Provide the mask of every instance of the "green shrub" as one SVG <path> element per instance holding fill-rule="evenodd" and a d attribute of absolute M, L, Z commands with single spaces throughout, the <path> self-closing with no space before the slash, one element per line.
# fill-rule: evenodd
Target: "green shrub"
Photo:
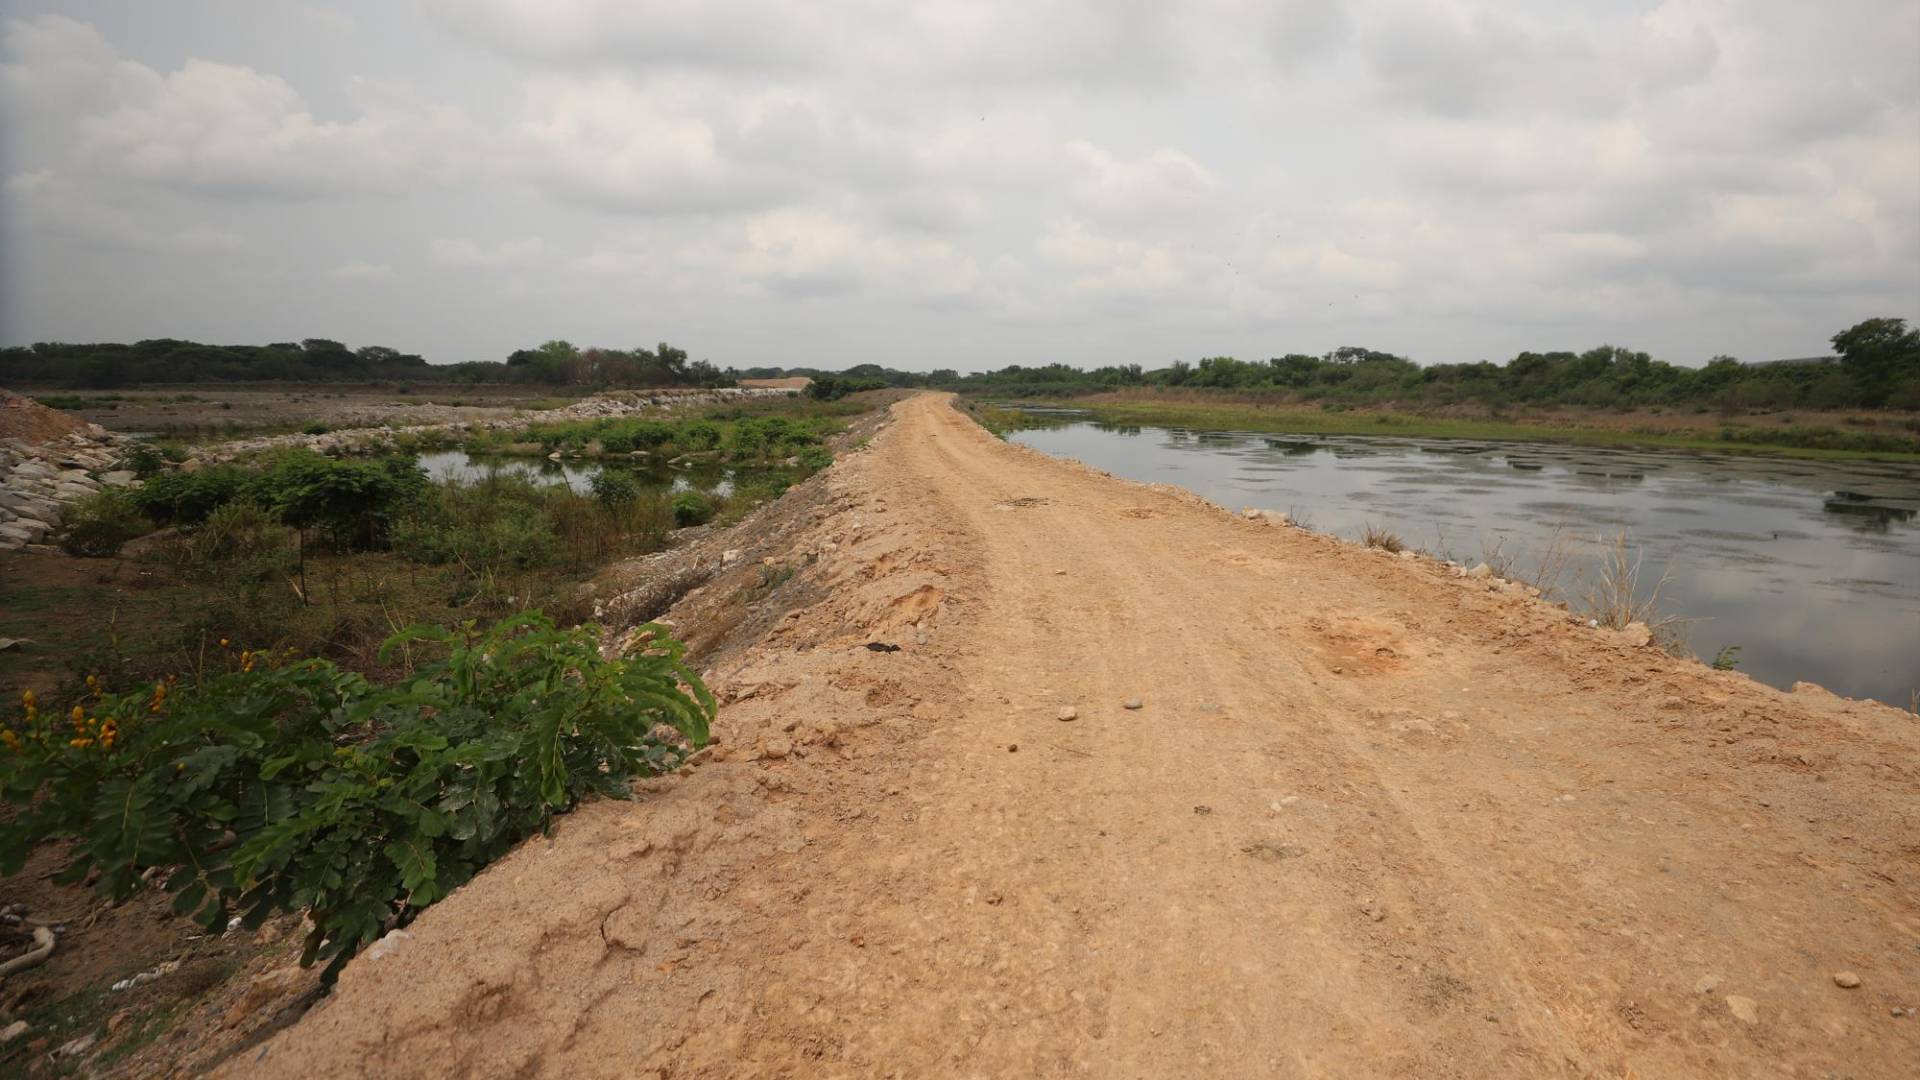
<path fill-rule="evenodd" d="M 250 478 L 248 471 L 232 466 L 211 466 L 195 472 L 173 471 L 160 473 L 150 478 L 132 493 L 135 505 L 143 514 L 157 522 L 169 524 L 195 524 L 205 520 L 215 508 L 239 498 Z"/>
<path fill-rule="evenodd" d="M 411 457 L 391 456 L 376 459 L 339 460 L 305 449 L 288 451 L 274 458 L 263 471 L 250 478 L 245 492 L 251 501 L 276 513 L 283 521 L 300 528 L 317 527 L 336 547 L 380 547 L 392 522 L 410 505 L 425 494 L 430 485 L 425 474 Z"/>
<path fill-rule="evenodd" d="M 641 491 L 640 485 L 630 473 L 612 468 L 603 468 L 592 477 L 590 484 L 594 498 L 604 506 L 615 507 L 628 505 L 639 499 Z"/>
<path fill-rule="evenodd" d="M 756 504 L 777 499 L 792 486 L 793 480 L 788 474 L 777 472 L 769 472 L 736 479 L 732 489 L 732 499 L 745 503 Z"/>
<path fill-rule="evenodd" d="M 722 440 L 722 433 L 718 425 L 705 421 L 693 421 L 685 425 L 676 442 L 685 449 L 692 451 L 710 451 L 718 448 Z"/>
<path fill-rule="evenodd" d="M 392 531 L 392 545 L 395 552 L 411 561 L 429 565 L 459 563 L 475 573 L 506 569 L 527 569 L 555 563 L 559 549 L 552 523 L 537 507 L 522 502 L 500 501 L 481 512 L 463 506 L 451 512 L 444 506 L 403 518 Z"/>
<path fill-rule="evenodd" d="M 237 559 L 249 559 L 272 553 L 283 553 L 287 545 L 286 528 L 267 511 L 250 502 L 236 501 L 217 507 L 186 541 L 185 551 L 189 564 L 222 563 Z"/>
<path fill-rule="evenodd" d="M 331 430 L 329 426 L 323 423 L 314 422 L 305 425 L 301 429 L 301 433 L 310 436 L 316 436 L 328 434 Z"/>
<path fill-rule="evenodd" d="M 39 710 L 30 693 L 22 716 L 0 732 L 0 798 L 15 809 L 0 844 L 0 874 L 16 874 L 38 844 L 72 839 L 60 881 L 72 884 L 98 870 L 97 891 L 117 901 L 135 893 L 150 868 L 173 867 L 165 882 L 175 912 L 218 930 L 237 909 L 251 928 L 277 912 L 305 912 L 311 922 L 301 963 L 328 960 L 329 979 L 356 951 L 414 916 L 587 796 L 626 797 L 630 780 L 670 771 L 707 738 L 714 700 L 682 659 L 682 647 L 656 626 L 645 652 L 616 659 L 603 658 L 597 626 L 563 630 L 538 613 L 525 613 L 482 632 L 412 627 L 387 642 L 383 659 L 402 649 L 441 657 L 384 687 L 318 659 L 275 666 L 270 658 L 242 651 L 227 674 L 118 695 L 93 694 L 66 713 Z"/>
<path fill-rule="evenodd" d="M 137 443 L 127 454 L 121 462 L 122 467 L 132 471 L 142 478 L 150 477 L 160 472 L 167 464 L 160 448 L 150 443 Z"/>
<path fill-rule="evenodd" d="M 796 455 L 799 465 L 810 472 L 825 468 L 831 465 L 835 459 L 832 451 L 823 445 L 801 447 Z"/>
<path fill-rule="evenodd" d="M 710 500 L 704 495 L 696 491 L 675 492 L 670 504 L 673 517 L 677 526 L 684 527 L 704 524 L 712 520 L 715 510 Z"/>
<path fill-rule="evenodd" d="M 153 530 L 153 523 L 142 513 L 125 489 L 105 489 L 87 496 L 68 507 L 58 535 L 59 545 L 69 554 L 85 557 L 105 557 L 117 554 L 126 542 Z"/>

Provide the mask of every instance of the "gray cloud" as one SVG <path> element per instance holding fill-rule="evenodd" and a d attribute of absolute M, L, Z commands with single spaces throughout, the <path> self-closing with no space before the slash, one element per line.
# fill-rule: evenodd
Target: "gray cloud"
<path fill-rule="evenodd" d="M 20 6 L 0 31 L 0 339 L 129 338 L 161 334 L 270 341 L 313 334 L 396 344 L 443 361 L 495 356 L 553 335 L 614 344 L 667 337 L 725 364 L 883 362 L 908 367 L 1166 360 L 1220 352 L 1254 356 L 1360 341 L 1434 360 L 1510 355 L 1519 348 L 1624 341 L 1685 363 L 1715 354 L 1805 355 L 1836 330 L 1871 314 L 1920 316 L 1920 10 L 1897 0 L 1678 0 L 1526 6 L 1459 0 L 1287 0 L 827 3 L 822 0 L 422 0 L 421 6 L 266 0 L 153 22 L 138 0 L 70 0 L 57 14 Z"/>

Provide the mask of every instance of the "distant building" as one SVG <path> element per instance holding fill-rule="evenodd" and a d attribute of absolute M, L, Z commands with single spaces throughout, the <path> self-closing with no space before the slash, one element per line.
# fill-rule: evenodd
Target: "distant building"
<path fill-rule="evenodd" d="M 771 379 L 738 379 L 738 387 L 745 389 L 771 389 L 805 391 L 814 381 L 809 377 L 790 377 Z"/>

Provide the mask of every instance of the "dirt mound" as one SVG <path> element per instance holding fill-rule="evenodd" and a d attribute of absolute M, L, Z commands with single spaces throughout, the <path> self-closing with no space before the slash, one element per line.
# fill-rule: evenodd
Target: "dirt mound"
<path fill-rule="evenodd" d="M 66 435 L 89 430 L 90 424 L 61 411 L 47 407 L 28 397 L 0 388 L 0 439 L 15 439 L 30 443 L 43 443 Z"/>

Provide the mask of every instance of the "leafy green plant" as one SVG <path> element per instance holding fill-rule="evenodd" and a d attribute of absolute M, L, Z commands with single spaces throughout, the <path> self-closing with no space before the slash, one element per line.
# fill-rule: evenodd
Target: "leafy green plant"
<path fill-rule="evenodd" d="M 332 429 L 324 423 L 316 422 L 305 424 L 300 430 L 303 435 L 316 436 L 328 434 Z"/>
<path fill-rule="evenodd" d="M 640 486 L 631 474 L 614 468 L 603 468 L 592 477 L 590 485 L 594 498 L 604 506 L 611 507 L 625 506 L 634 502 L 640 497 Z"/>
<path fill-rule="evenodd" d="M 285 553 L 287 529 L 267 511 L 252 503 L 234 502 L 217 507 L 186 540 L 183 553 L 185 562 L 194 566 L 221 563 L 273 553 Z"/>
<path fill-rule="evenodd" d="M 1730 645 L 1720 649 L 1711 663 L 1712 669 L 1726 671 L 1736 670 L 1740 662 L 1739 657 L 1741 647 L 1737 645 Z"/>
<path fill-rule="evenodd" d="M 293 450 L 280 455 L 248 482 L 246 494 L 256 503 L 273 511 L 284 521 L 302 530 L 317 526 L 337 547 L 378 547 L 384 542 L 386 530 L 405 507 L 427 491 L 428 479 L 412 457 L 391 456 L 368 460 L 336 460 L 309 450 Z"/>
<path fill-rule="evenodd" d="M 696 491 L 680 491 L 671 498 L 671 509 L 676 526 L 684 527 L 704 524 L 713 519 L 715 508 L 707 497 Z"/>
<path fill-rule="evenodd" d="M 505 568 L 523 569 L 552 563 L 558 556 L 558 545 L 551 520 L 531 503 L 504 499 L 488 505 L 475 505 L 476 500 L 455 497 L 404 519 L 392 531 L 393 549 L 405 559 L 427 565 L 459 563 L 476 573 Z"/>
<path fill-rule="evenodd" d="M 153 524 L 139 510 L 130 496 L 123 489 L 105 489 L 90 494 L 68 508 L 58 536 L 59 545 L 69 554 L 85 557 L 104 557 L 117 554 L 127 541 L 153 531 Z"/>
<path fill-rule="evenodd" d="M 710 451 L 718 448 L 722 441 L 722 432 L 718 426 L 708 421 L 694 421 L 684 425 L 677 440 L 683 448 L 693 451 Z"/>
<path fill-rule="evenodd" d="M 88 697 L 65 712 L 39 710 L 31 692 L 24 697 L 24 715 L 0 729 L 0 798 L 16 809 L 0 846 L 0 873 L 16 874 L 37 844 L 73 840 L 60 881 L 75 882 L 98 870 L 97 891 L 116 900 L 134 894 L 152 868 L 172 868 L 164 880 L 176 913 L 214 930 L 238 910 L 252 927 L 279 911 L 305 912 L 312 921 L 301 963 L 326 960 L 329 980 L 356 951 L 414 916 L 585 797 L 626 797 L 630 780 L 669 771 L 706 740 L 715 702 L 661 627 L 648 627 L 642 651 L 615 659 L 602 657 L 598 627 L 560 629 L 539 613 L 523 613 L 485 630 L 412 627 L 386 642 L 383 657 L 401 649 L 439 655 L 404 679 L 382 687 L 318 659 L 284 662 L 252 652 L 237 653 L 231 670 L 193 683 L 161 682 L 135 693 L 109 694 L 91 677 Z"/>
<path fill-rule="evenodd" d="M 248 471 L 232 466 L 212 466 L 194 472 L 170 471 L 154 475 L 133 492 L 133 498 L 138 509 L 157 522 L 169 524 L 193 524 L 204 520 L 217 507 L 239 498 L 250 478 Z"/>
<path fill-rule="evenodd" d="M 141 478 L 151 477 L 162 470 L 167 462 L 160 448 L 154 444 L 142 442 L 134 445 L 127 453 L 121 463 L 121 467 L 132 471 Z"/>

